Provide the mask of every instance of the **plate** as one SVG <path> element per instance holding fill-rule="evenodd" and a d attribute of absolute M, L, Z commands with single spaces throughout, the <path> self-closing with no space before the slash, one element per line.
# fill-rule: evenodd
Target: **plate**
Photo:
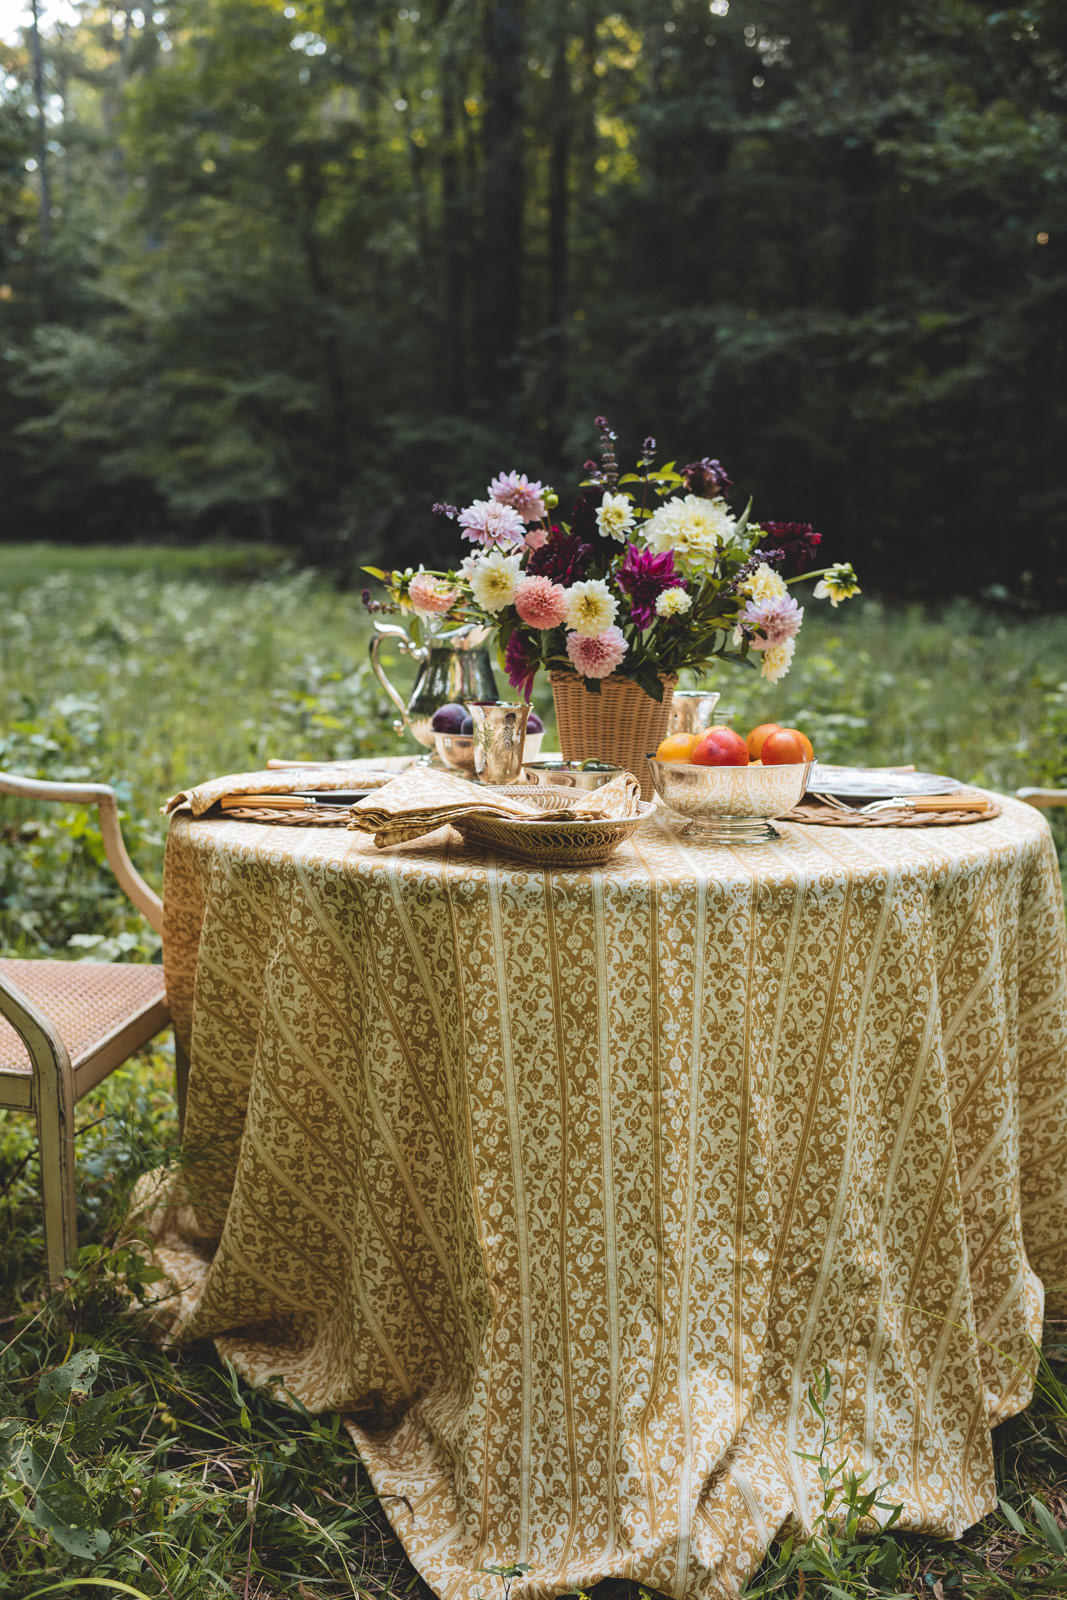
<path fill-rule="evenodd" d="M 963 784 L 949 776 L 924 772 L 894 772 L 886 769 L 824 765 L 816 762 L 812 769 L 806 792 L 813 795 L 826 794 L 843 800 L 870 801 L 889 798 L 949 794 L 959 791 Z"/>

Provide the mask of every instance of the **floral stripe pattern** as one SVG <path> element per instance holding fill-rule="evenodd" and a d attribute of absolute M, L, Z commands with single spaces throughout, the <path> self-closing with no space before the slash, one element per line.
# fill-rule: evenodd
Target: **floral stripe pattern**
<path fill-rule="evenodd" d="M 957 1535 L 995 1504 L 989 1427 L 1027 1404 L 1046 1282 L 1067 1275 L 1067 955 L 1056 857 L 1042 816 L 1009 800 L 998 818 L 966 830 L 835 830 L 783 825 L 782 843 L 727 849 L 681 840 L 657 811 L 602 870 L 540 871 L 461 843 L 449 830 L 382 852 L 362 836 L 176 816 L 167 847 L 165 965 L 174 1018 L 192 1061 L 183 1173 L 144 1201 L 158 1256 L 180 1291 L 169 1304 L 178 1337 L 212 1337 L 248 1380 L 281 1383 L 311 1409 L 340 1409 L 412 1561 L 442 1600 L 476 1600 L 491 1564 L 528 1563 L 523 1593 L 549 1596 L 619 1576 L 685 1599 L 733 1594 L 787 1518 L 810 1523 L 820 1484 L 804 1453 L 818 1442 L 806 1387 L 826 1370 L 841 1451 L 905 1506 L 902 1526 Z"/>

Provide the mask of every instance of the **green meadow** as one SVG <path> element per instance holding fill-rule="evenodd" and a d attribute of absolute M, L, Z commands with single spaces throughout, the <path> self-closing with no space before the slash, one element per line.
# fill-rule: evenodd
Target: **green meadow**
<path fill-rule="evenodd" d="M 208 1347 L 161 1349 L 138 1302 L 151 1288 L 151 1267 L 123 1225 L 125 1198 L 139 1173 L 178 1159 L 169 1041 L 165 1038 L 79 1106 L 80 1262 L 62 1291 L 46 1293 L 31 1120 L 0 1112 L 0 1596 L 130 1594 L 184 1600 L 426 1595 L 391 1534 L 338 1418 L 288 1409 L 244 1388 Z M 0 768 L 57 779 L 104 779 L 119 788 L 130 854 L 158 887 L 166 833 L 160 802 L 189 782 L 262 765 L 268 757 L 327 758 L 410 749 L 391 730 L 392 710 L 370 673 L 358 571 L 345 591 L 265 548 L 104 550 L 0 547 Z M 723 668 L 715 681 L 740 730 L 770 719 L 802 726 L 825 761 L 916 764 L 1008 792 L 1023 784 L 1067 786 L 1067 618 L 958 604 L 934 611 L 891 608 L 865 596 L 838 610 L 810 601 L 792 674 L 773 688 L 745 669 Z M 955 1545 L 877 1530 L 864 1513 L 877 1484 L 849 1482 L 827 1442 L 825 1519 L 809 1543 L 779 1542 L 748 1590 L 754 1596 L 1037 1597 L 1067 1591 L 1067 1321 L 1053 1296 L 1036 1402 L 996 1434 L 1001 1510 Z M 158 941 L 113 889 L 89 813 L 0 804 L 0 953 L 158 960 Z M 508 1577 L 486 1573 L 485 1600 L 504 1600 Z M 410 682 L 411 664 L 394 660 L 399 683 Z M 1067 812 L 1055 822 L 1064 861 Z M 552 738 L 551 701 L 536 697 Z"/>

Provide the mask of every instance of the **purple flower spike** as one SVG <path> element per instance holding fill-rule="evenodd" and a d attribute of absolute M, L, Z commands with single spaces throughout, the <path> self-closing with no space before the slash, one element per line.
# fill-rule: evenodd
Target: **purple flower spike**
<path fill-rule="evenodd" d="M 670 588 L 688 588 L 687 580 L 676 572 L 674 564 L 674 551 L 670 550 L 657 554 L 629 543 L 615 580 L 619 588 L 629 595 L 632 622 L 642 631 L 652 625 L 656 619 L 655 604 L 660 594 Z"/>

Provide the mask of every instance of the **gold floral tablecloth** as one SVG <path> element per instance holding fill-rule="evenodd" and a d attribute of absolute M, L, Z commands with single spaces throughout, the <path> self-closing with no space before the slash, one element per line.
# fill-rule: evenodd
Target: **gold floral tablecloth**
<path fill-rule="evenodd" d="M 182 1289 L 171 1308 L 179 1337 L 210 1336 L 250 1381 L 280 1381 L 310 1409 L 339 1408 L 411 1560 L 440 1597 L 475 1600 L 490 1564 L 529 1563 L 526 1591 L 551 1595 L 620 1576 L 679 1597 L 730 1595 L 789 1517 L 808 1524 L 819 1499 L 808 1384 L 829 1372 L 831 1420 L 851 1461 L 904 1505 L 902 1527 L 958 1534 L 995 1505 L 990 1427 L 1028 1402 L 1045 1285 L 1067 1281 L 1067 969 L 1061 889 L 1048 828 L 1038 812 L 1007 800 L 998 819 L 962 829 L 834 830 L 783 824 L 783 841 L 736 850 L 682 841 L 656 812 L 605 869 L 542 872 L 464 845 L 449 831 L 381 853 L 361 834 L 175 817 L 166 858 L 164 957 L 175 1028 L 192 1053 L 185 1172 L 150 1214 L 159 1258 Z"/>

